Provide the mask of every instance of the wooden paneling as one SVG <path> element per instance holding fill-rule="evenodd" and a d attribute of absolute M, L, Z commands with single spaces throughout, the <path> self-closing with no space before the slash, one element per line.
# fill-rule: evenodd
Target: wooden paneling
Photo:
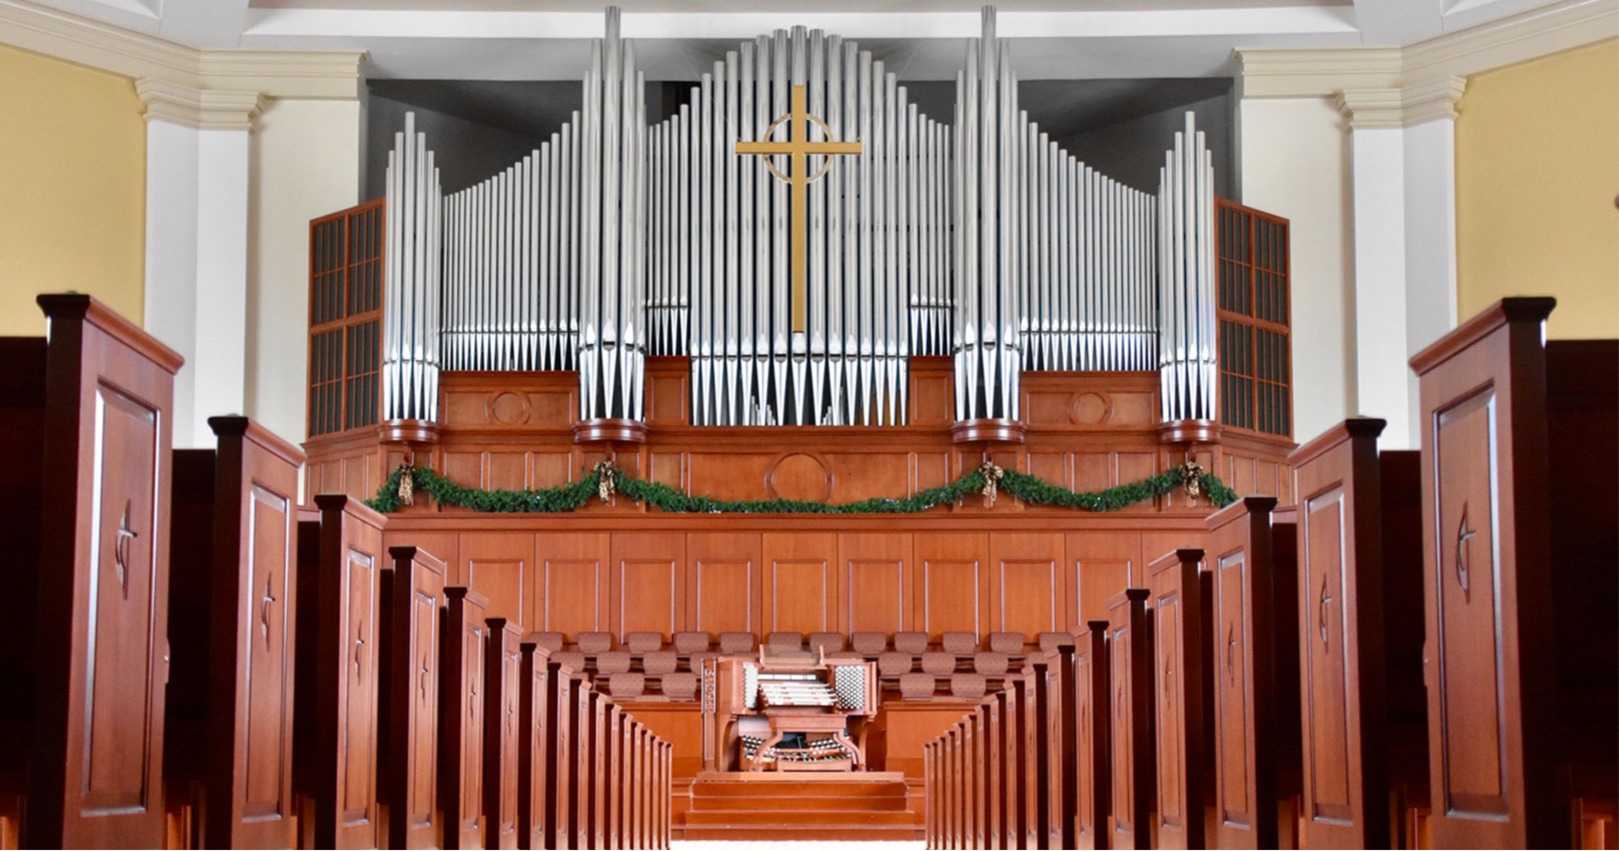
<path fill-rule="evenodd" d="M 1067 594 L 1063 536 L 1059 534 L 1033 533 L 990 535 L 989 580 L 989 631 L 1012 631 L 1031 636 L 1044 632 L 1066 629 L 1067 615 L 1064 605 Z"/>
<path fill-rule="evenodd" d="M 667 641 L 684 627 L 685 596 L 687 584 L 684 574 L 686 567 L 685 536 L 677 533 L 626 533 L 612 536 L 611 597 L 614 601 L 612 629 L 622 639 L 628 632 L 658 632 Z"/>
<path fill-rule="evenodd" d="M 1068 589 L 1066 605 L 1067 630 L 1077 632 L 1091 621 L 1108 619 L 1108 601 L 1142 577 L 1132 575 L 1132 571 L 1139 571 L 1143 564 L 1140 535 L 1113 533 L 1071 533 L 1066 536 L 1065 548 Z"/>
<path fill-rule="evenodd" d="M 563 632 L 571 638 L 583 631 L 607 631 L 610 627 L 610 538 L 607 534 L 545 533 L 537 536 L 536 548 L 539 576 L 534 617 L 526 624 L 530 630 Z"/>
<path fill-rule="evenodd" d="M 802 633 L 831 630 L 837 622 L 838 589 L 837 576 L 837 536 L 830 534 L 766 533 L 762 538 L 762 561 L 764 568 L 765 631 L 796 631 Z"/>
<path fill-rule="evenodd" d="M 992 630 L 986 629 L 989 600 L 984 586 L 989 556 L 988 536 L 984 534 L 962 533 L 917 534 L 914 538 L 915 556 L 918 573 L 915 624 L 917 629 L 928 632 L 935 642 L 945 631 L 967 631 L 981 636 Z"/>
<path fill-rule="evenodd" d="M 836 627 L 838 631 L 848 633 L 867 631 L 893 633 L 911 629 L 910 609 L 907 605 L 912 585 L 912 537 L 906 534 L 865 534 L 841 534 L 838 539 L 840 586 L 846 590 L 843 595 L 846 601 Z"/>
<path fill-rule="evenodd" d="M 761 630 L 758 614 L 762 607 L 762 543 L 759 534 L 692 533 L 687 535 L 688 581 L 688 599 L 692 606 L 686 628 L 707 632 L 713 635 L 729 631 L 755 632 Z"/>
<path fill-rule="evenodd" d="M 452 576 L 452 580 L 468 587 L 488 601 L 488 616 L 508 619 L 522 627 L 532 598 L 535 573 L 535 536 L 528 532 L 498 532 L 472 535 L 462 534 L 459 543 L 459 571 Z M 431 542 L 421 542 L 425 546 L 431 546 Z"/>

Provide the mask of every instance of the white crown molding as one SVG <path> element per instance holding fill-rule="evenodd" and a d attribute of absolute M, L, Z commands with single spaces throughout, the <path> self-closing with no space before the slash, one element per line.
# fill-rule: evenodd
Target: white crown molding
<path fill-rule="evenodd" d="M 280 98 L 353 100 L 359 97 L 363 83 L 361 68 L 364 51 L 201 50 L 142 33 L 23 0 L 0 0 L 0 43 L 135 79 L 199 90 L 223 89 Z"/>
<path fill-rule="evenodd" d="M 1334 98 L 1344 92 L 1431 86 L 1446 87 L 1448 78 L 1467 76 L 1594 43 L 1619 36 L 1619 0 L 1567 0 L 1450 33 L 1404 47 L 1344 47 L 1313 49 L 1237 49 L 1242 68 L 1242 88 L 1244 98 Z"/>
<path fill-rule="evenodd" d="M 1451 76 L 1402 88 L 1345 89 L 1335 96 L 1336 105 L 1349 119 L 1351 128 L 1358 130 L 1396 128 L 1438 119 L 1453 120 L 1457 117 L 1456 105 L 1466 88 L 1466 78 Z"/>
<path fill-rule="evenodd" d="M 258 92 L 240 90 L 196 89 L 166 81 L 144 78 L 136 80 L 136 92 L 146 106 L 144 116 L 148 122 L 163 121 L 197 129 L 250 131 L 253 119 L 263 109 L 267 98 Z"/>

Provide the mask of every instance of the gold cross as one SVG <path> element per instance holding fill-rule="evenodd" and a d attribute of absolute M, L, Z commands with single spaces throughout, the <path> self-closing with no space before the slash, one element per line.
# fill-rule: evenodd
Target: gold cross
<path fill-rule="evenodd" d="M 771 173 L 791 186 L 791 314 L 792 330 L 796 333 L 805 332 L 805 293 L 807 289 L 807 215 L 808 184 L 821 177 L 831 168 L 831 155 L 862 153 L 862 145 L 858 142 L 811 142 L 808 138 L 808 122 L 814 122 L 826 136 L 831 137 L 831 131 L 821 119 L 807 113 L 807 91 L 805 86 L 793 86 L 791 92 L 791 112 L 774 120 L 762 136 L 766 140 L 785 122 L 789 122 L 789 142 L 760 141 L 736 143 L 735 152 L 742 155 L 790 155 L 790 174 L 784 174 L 767 158 L 764 163 Z M 825 163 L 814 175 L 808 175 L 807 156 L 828 155 Z"/>

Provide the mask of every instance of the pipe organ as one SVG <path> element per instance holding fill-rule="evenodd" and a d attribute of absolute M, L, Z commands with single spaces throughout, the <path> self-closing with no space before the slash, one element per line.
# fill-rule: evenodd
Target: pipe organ
<path fill-rule="evenodd" d="M 994 10 L 984 9 L 982 38 L 970 42 L 950 123 L 922 114 L 894 73 L 853 42 L 802 27 L 756 38 L 714 62 L 674 116 L 649 125 L 633 44 L 620 38 L 618 10 L 607 11 L 606 38 L 593 48 L 581 111 L 526 158 L 477 185 L 443 196 L 426 139 L 408 119 L 389 159 L 384 418 L 434 420 L 438 370 L 578 370 L 580 421 L 642 422 L 646 356 L 684 356 L 691 361 L 691 422 L 701 425 L 904 425 L 910 356 L 953 357 L 957 421 L 1017 421 L 1022 370 L 1159 371 L 1164 422 L 1214 419 L 1216 386 L 1212 166 L 1203 138 L 1191 123 L 1176 136 L 1155 195 L 1123 185 L 1069 155 L 1021 109 L 1008 44 L 995 36 Z"/>

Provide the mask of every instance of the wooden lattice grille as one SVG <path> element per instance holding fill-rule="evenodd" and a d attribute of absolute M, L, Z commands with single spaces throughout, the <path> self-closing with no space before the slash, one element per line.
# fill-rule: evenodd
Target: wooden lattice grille
<path fill-rule="evenodd" d="M 1289 221 L 1224 199 L 1216 200 L 1220 370 L 1220 419 L 1224 426 L 1284 436 L 1291 436 L 1291 386 Z"/>
<path fill-rule="evenodd" d="M 378 420 L 383 278 L 383 202 L 379 199 L 311 221 L 310 228 L 310 319 L 308 432 L 311 437 L 375 424 Z"/>

